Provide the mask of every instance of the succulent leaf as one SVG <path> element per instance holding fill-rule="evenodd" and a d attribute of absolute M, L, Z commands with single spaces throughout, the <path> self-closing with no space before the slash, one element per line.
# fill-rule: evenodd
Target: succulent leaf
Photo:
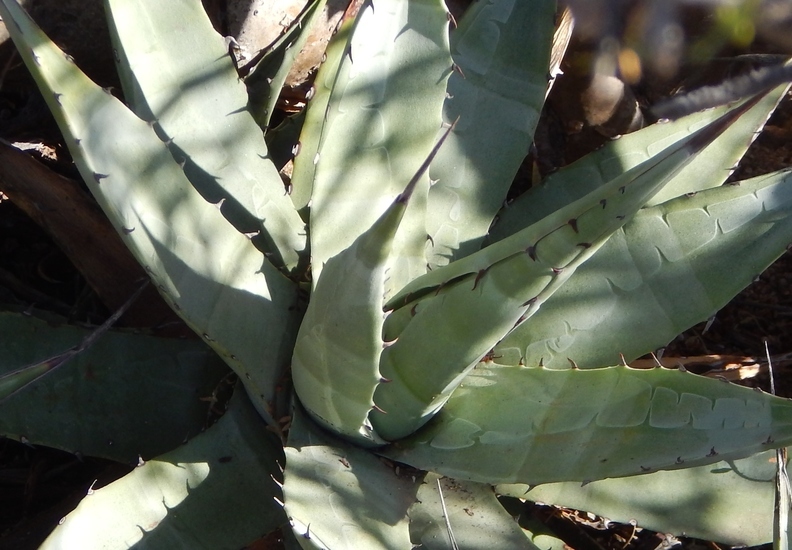
<path fill-rule="evenodd" d="M 672 122 L 658 123 L 611 141 L 601 148 L 548 176 L 542 184 L 528 190 L 500 211 L 488 237 L 490 243 L 507 237 L 539 220 L 545 212 L 557 210 L 648 159 L 662 150 L 722 116 L 737 105 L 731 105 L 693 114 Z M 647 202 L 648 207 L 688 193 L 693 193 L 723 184 L 787 91 L 788 86 L 781 86 L 768 93 L 709 145 L 692 159 L 666 186 Z"/>
<path fill-rule="evenodd" d="M 295 60 L 307 41 L 314 24 L 322 13 L 327 0 L 311 0 L 291 23 L 288 29 L 265 51 L 259 53 L 256 57 L 261 57 L 245 79 L 245 83 L 247 87 L 251 112 L 259 126 L 266 131 L 282 88 Z"/>
<path fill-rule="evenodd" d="M 229 55 L 227 42 L 214 30 L 199 0 L 175 2 L 106 0 L 114 45 L 119 61 L 118 66 L 127 99 L 138 116 L 155 124 L 177 160 L 184 163 L 185 174 L 207 200 L 215 204 L 242 233 L 259 233 L 255 239 L 276 266 L 294 270 L 302 254 L 307 265 L 305 224 L 298 215 L 277 171 L 269 158 L 262 131 L 249 111 L 246 87 L 240 80 Z"/>
<path fill-rule="evenodd" d="M 629 361 L 666 344 L 687 328 L 712 316 L 779 256 L 792 239 L 792 173 L 783 171 L 686 196 L 641 211 L 609 240 L 535 315 L 503 339 L 492 352 L 504 364 L 567 368 L 571 358 L 581 369 L 617 363 L 621 354 Z"/>
<path fill-rule="evenodd" d="M 263 415 L 274 391 L 276 378 L 288 361 L 299 311 L 296 307 L 296 286 L 265 260 L 249 239 L 231 227 L 217 208 L 199 196 L 150 126 L 80 72 L 71 60 L 46 37 L 14 0 L 1 0 L 0 12 L 22 57 L 37 82 L 66 139 L 66 143 L 83 178 L 114 226 L 168 303 L 239 374 Z"/>
<path fill-rule="evenodd" d="M 511 515 L 501 506 L 491 486 L 439 477 L 429 472 L 425 477 L 417 493 L 417 501 L 408 512 L 410 519 L 410 530 L 414 546 L 431 550 L 446 550 L 453 547 L 450 536 L 453 535 L 457 548 L 486 550 L 494 548 L 506 548 L 518 550 L 538 550 Z"/>
<path fill-rule="evenodd" d="M 456 69 L 449 78 L 444 109 L 446 121 L 460 120 L 455 130 L 431 167 L 429 173 L 432 183 L 428 196 L 426 231 L 429 236 L 427 260 L 432 269 L 478 250 L 493 218 L 500 208 L 515 175 L 529 149 L 548 86 L 548 68 L 556 8 L 555 0 L 498 0 L 473 3 L 451 34 L 451 52 Z"/>
<path fill-rule="evenodd" d="M 4 436 L 85 455 L 103 457 L 126 463 L 135 463 L 140 455 L 147 459 L 170 450 L 202 430 L 207 419 L 208 403 L 216 386 L 227 373 L 221 360 L 199 341 L 164 339 L 129 333 L 112 331 L 107 333 L 90 348 L 78 354 L 67 364 L 0 402 L 0 431 Z M 23 365 L 35 364 L 79 343 L 90 331 L 63 324 L 60 320 L 43 321 L 32 316 L 0 311 L 0 334 L 15 336 L 0 339 L 0 380 Z"/>
<path fill-rule="evenodd" d="M 311 198 L 320 148 L 325 137 L 323 129 L 329 114 L 328 107 L 342 60 L 346 54 L 349 38 L 357 19 L 346 19 L 331 38 L 312 86 L 313 95 L 304 112 L 305 120 L 299 138 L 295 146 L 292 179 L 292 199 L 304 219 L 308 219 L 308 208 Z"/>
<path fill-rule="evenodd" d="M 555 370 L 532 367 L 507 367 L 491 363 L 480 363 L 430 424 L 382 453 L 390 458 L 456 478 L 488 483 L 523 483 L 531 485 L 564 480 L 587 482 L 610 477 L 636 475 L 662 469 L 688 468 L 743 457 L 792 442 L 792 401 L 719 380 L 662 368 L 639 370 L 626 367 Z"/>
<path fill-rule="evenodd" d="M 368 3 L 362 6 L 336 76 L 325 116 L 319 148 L 312 161 L 316 162 L 311 200 L 310 225 L 313 280 L 315 286 L 326 261 L 349 246 L 378 219 L 404 187 L 432 147 L 441 124 L 441 111 L 446 92 L 445 84 L 452 66 L 448 48 L 448 15 L 442 0 L 380 0 L 375 6 Z M 391 267 L 389 285 L 395 289 L 427 270 L 424 255 L 426 232 L 424 224 L 425 200 L 429 182 L 426 176 L 415 194 L 405 221 L 394 243 L 394 257 L 399 259 Z M 294 181 L 295 188 L 305 186 L 302 181 Z"/>
<path fill-rule="evenodd" d="M 518 233 L 481 251 L 417 279 L 389 303 L 400 303 L 400 296 L 407 296 L 407 304 L 389 316 L 384 325 L 384 341 L 393 343 L 384 350 L 380 362 L 380 373 L 388 382 L 377 387 L 373 400 L 385 414 L 374 411 L 370 417 L 375 430 L 385 439 L 392 441 L 410 434 L 435 414 L 465 375 L 498 341 L 533 314 L 615 230 L 621 226 L 696 153 L 739 117 L 748 104 L 731 112 L 591 193 Z M 425 290 L 428 283 L 438 280 L 446 286 L 410 305 L 409 292 L 414 288 Z M 440 278 L 451 271 L 453 278 Z"/>
<path fill-rule="evenodd" d="M 284 473 L 284 497 L 285 509 L 297 539 L 305 549 L 318 548 L 336 550 L 365 548 L 373 550 L 411 548 L 407 510 L 415 501 L 420 481 L 405 473 L 400 474 L 376 456 L 318 429 L 298 406 L 295 410 L 286 448 L 286 465 Z"/>
<path fill-rule="evenodd" d="M 101 489 L 91 490 L 74 511 L 63 519 L 42 546 L 41 550 L 76 548 L 87 550 L 114 548 L 166 549 L 187 548 L 211 550 L 238 549 L 285 523 L 285 515 L 274 499 L 281 492 L 272 476 L 280 476 L 278 463 L 283 457 L 279 442 L 258 415 L 243 392 L 237 390 L 226 414 L 213 426 L 184 445 L 142 465 L 126 476 Z"/>
<path fill-rule="evenodd" d="M 772 540 L 772 508 L 775 467 L 775 451 L 769 450 L 744 459 L 717 462 L 710 465 L 667 471 L 660 471 L 644 475 L 600 480 L 581 486 L 580 482 L 558 482 L 531 487 L 521 484 L 496 486 L 496 493 L 588 511 L 615 521 L 627 523 L 636 519 L 636 513 L 640 509 L 640 526 L 660 532 L 711 540 L 730 546 L 754 546 Z"/>
<path fill-rule="evenodd" d="M 408 208 L 408 203 L 429 165 L 453 129 L 453 124 L 437 143 L 404 190 L 371 228 L 358 237 L 349 248 L 329 259 L 315 288 L 299 331 L 292 361 L 292 372 L 295 390 L 302 403 L 318 422 L 338 434 L 366 446 L 386 444 L 372 428 L 368 418 L 369 414 L 375 406 L 372 398 L 375 388 L 382 380 L 378 367 L 382 346 L 381 335 L 384 321 L 383 306 L 387 279 L 393 263 L 392 251 L 393 241 Z"/>
<path fill-rule="evenodd" d="M 600 201 L 609 194 L 621 194 L 621 188 L 629 189 L 628 184 L 645 172 L 652 170 L 663 175 L 663 183 L 656 183 L 654 189 L 644 193 L 650 198 L 670 182 L 714 140 L 736 122 L 762 98 L 757 97 L 727 111 L 694 132 L 674 141 L 666 147 L 657 151 L 642 162 L 634 164 L 629 170 L 616 172 L 613 178 L 603 183 L 596 179 L 596 184 L 576 192 L 566 200 L 551 204 L 547 211 L 532 215 L 533 222 L 529 226 L 521 225 L 519 230 L 475 253 L 446 266 L 432 271 L 412 281 L 391 298 L 386 305 L 387 309 L 402 308 L 417 298 L 465 277 L 475 276 L 492 265 L 531 245 L 542 236 L 578 217 L 580 211 L 587 208 L 596 211 L 593 205 L 601 205 Z M 672 166 L 652 168 L 663 161 Z M 684 158 L 667 160 L 675 154 Z M 582 238 L 570 242 L 583 242 Z M 646 184 L 647 178 L 639 180 Z"/>

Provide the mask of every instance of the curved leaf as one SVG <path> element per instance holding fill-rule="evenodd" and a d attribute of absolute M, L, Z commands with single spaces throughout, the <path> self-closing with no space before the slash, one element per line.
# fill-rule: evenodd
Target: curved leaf
<path fill-rule="evenodd" d="M 308 208 L 311 198 L 319 152 L 324 137 L 323 130 L 328 113 L 328 107 L 339 68 L 346 54 L 348 41 L 356 19 L 346 19 L 331 38 L 312 86 L 313 96 L 304 111 L 305 119 L 294 153 L 294 161 L 292 177 L 292 199 L 304 219 L 308 220 Z"/>
<path fill-rule="evenodd" d="M 626 523 L 636 520 L 639 526 L 661 532 L 715 541 L 731 546 L 754 546 L 773 540 L 772 516 L 775 468 L 775 451 L 767 451 L 751 457 L 733 461 L 722 461 L 710 465 L 622 478 L 600 480 L 582 486 L 576 482 L 561 482 L 530 487 L 526 485 L 498 485 L 495 490 L 500 494 L 589 511 L 614 521 Z"/>
<path fill-rule="evenodd" d="M 409 511 L 411 533 L 414 545 L 427 550 L 446 550 L 453 547 L 446 521 L 450 527 L 450 531 L 458 548 L 468 550 L 489 550 L 495 548 L 507 548 L 517 550 L 538 550 L 511 515 L 502 507 L 491 486 L 443 478 L 431 473 L 426 475 L 417 495 L 417 501 Z"/>
<path fill-rule="evenodd" d="M 297 539 L 304 548 L 318 548 L 334 550 L 366 548 L 371 550 L 411 548 L 407 510 L 415 501 L 419 483 L 409 474 L 396 471 L 371 453 L 337 439 L 317 428 L 300 408 L 296 406 L 286 449 L 286 465 L 284 473 L 284 497 L 285 507 Z"/>
<path fill-rule="evenodd" d="M 283 86 L 295 60 L 307 41 L 314 24 L 322 13 L 327 0 L 311 0 L 290 24 L 288 29 L 270 46 L 264 52 L 260 52 L 256 57 L 262 56 L 245 80 L 249 96 L 250 110 L 259 126 L 266 131 L 275 108 Z"/>
<path fill-rule="evenodd" d="M 76 509 L 64 518 L 41 547 L 42 550 L 69 548 L 80 548 L 85 550 L 115 548 L 157 549 L 190 548 L 210 550 L 235 550 L 286 523 L 286 518 L 274 498 L 280 491 L 272 476 L 280 476 L 278 462 L 283 458 L 277 438 L 268 430 L 243 393 L 237 390 L 225 415 L 212 427 L 183 446 L 146 463 L 108 486 L 89 492 Z"/>
<path fill-rule="evenodd" d="M 459 119 L 457 126 L 430 169 L 431 186 L 427 203 L 426 231 L 429 236 L 427 259 L 432 269 L 478 250 L 493 218 L 502 205 L 515 174 L 529 150 L 548 86 L 548 69 L 556 8 L 555 0 L 496 0 L 473 3 L 451 34 L 451 53 L 457 68 L 449 78 L 443 116 L 449 122 Z"/>
<path fill-rule="evenodd" d="M 299 311 L 296 307 L 296 286 L 269 263 L 247 238 L 229 225 L 217 208 L 199 196 L 163 144 L 148 125 L 107 92 L 95 85 L 41 31 L 14 0 L 1 0 L 0 11 L 24 61 L 35 78 L 62 131 L 80 173 L 128 247 L 143 266 L 166 301 L 239 374 L 263 415 L 274 391 L 275 380 L 288 361 Z"/>
<path fill-rule="evenodd" d="M 337 434 L 367 446 L 385 443 L 373 429 L 368 417 L 374 406 L 372 398 L 377 385 L 382 382 L 378 367 L 382 346 L 381 336 L 384 319 L 382 310 L 387 279 L 393 262 L 392 250 L 394 238 L 408 208 L 408 203 L 430 163 L 452 130 L 452 125 L 441 138 L 402 192 L 371 228 L 358 237 L 350 247 L 329 259 L 315 289 L 299 331 L 292 362 L 292 372 L 295 390 L 303 404 L 316 420 Z"/>
<path fill-rule="evenodd" d="M 634 475 L 662 469 L 687 468 L 746 456 L 792 442 L 792 401 L 726 382 L 668 369 L 637 370 L 626 367 L 556 370 L 479 364 L 429 425 L 383 452 L 386 457 L 453 477 L 487 483 L 515 483 L 537 484 L 558 481 L 590 481 L 611 477 Z"/>
<path fill-rule="evenodd" d="M 73 548 L 88 550 L 124 549 L 129 548 L 170 550 L 176 548 L 215 550 L 236 550 L 285 523 L 285 516 L 274 498 L 280 492 L 272 476 L 280 476 L 277 462 L 283 460 L 279 442 L 266 427 L 243 392 L 237 391 L 225 415 L 212 427 L 183 446 L 144 464 L 126 476 L 107 486 L 89 493 L 72 513 L 66 516 L 41 547 L 42 550 Z"/>
<path fill-rule="evenodd" d="M 127 100 L 140 117 L 156 123 L 177 159 L 184 162 L 185 174 L 208 201 L 216 203 L 237 228 L 246 233 L 261 232 L 256 238 L 264 241 L 262 247 L 275 265 L 293 271 L 302 255 L 307 265 L 306 234 L 305 225 L 298 215 L 268 154 L 262 131 L 249 111 L 246 86 L 240 81 L 229 54 L 227 43 L 213 28 L 199 0 L 183 0 L 178 2 L 106 0 L 112 36 Z"/>
<path fill-rule="evenodd" d="M 361 8 L 334 82 L 321 133 L 320 144 L 314 160 L 316 164 L 311 201 L 310 226 L 313 279 L 316 283 L 327 260 L 350 246 L 358 236 L 371 227 L 405 186 L 431 149 L 442 121 L 441 110 L 446 91 L 445 83 L 452 65 L 448 48 L 448 16 L 442 0 L 382 0 L 373 5 L 366 3 Z M 389 285 L 397 289 L 408 280 L 427 271 L 424 256 L 426 232 L 423 220 L 428 180 L 424 177 L 394 243 L 395 256 L 400 261 L 391 266 Z M 294 187 L 303 186 L 304 182 L 294 181 Z M 305 128 L 316 131 L 312 125 Z"/>
<path fill-rule="evenodd" d="M 103 457 L 129 464 L 137 462 L 139 456 L 147 459 L 170 450 L 201 431 L 206 423 L 213 391 L 228 372 L 218 357 L 201 342 L 156 338 L 139 334 L 112 331 L 107 333 L 90 348 L 80 353 L 67 364 L 59 367 L 0 403 L 0 432 L 3 436 L 91 456 Z M 38 363 L 77 344 L 88 334 L 88 330 L 9 312 L 0 313 L 0 376 L 26 365 Z"/>
<path fill-rule="evenodd" d="M 371 417 L 372 424 L 381 437 L 391 441 L 408 435 L 426 422 L 440 408 L 468 371 L 490 351 L 493 345 L 535 313 L 602 244 L 620 227 L 698 151 L 738 117 L 742 111 L 735 110 L 602 187 L 507 239 L 413 281 L 389 303 L 402 304 L 401 295 L 407 303 L 386 318 L 383 338 L 389 344 L 380 357 L 380 374 L 389 382 L 378 385 L 373 400 L 379 408 Z M 410 305 L 410 292 L 414 287 L 425 293 L 439 279 L 436 291 Z M 449 280 L 440 277 L 448 272 L 458 277 Z"/>
<path fill-rule="evenodd" d="M 657 123 L 609 142 L 601 148 L 548 176 L 541 185 L 530 189 L 500 211 L 488 237 L 489 243 L 501 240 L 542 218 L 546 213 L 560 208 L 643 162 L 661 150 L 683 139 L 736 107 L 731 105 L 696 113 L 672 122 Z M 647 202 L 647 206 L 653 206 L 684 194 L 697 192 L 724 184 L 789 87 L 781 86 L 767 94 L 709 145 L 695 156 L 666 186 Z"/>
<path fill-rule="evenodd" d="M 537 313 L 498 344 L 493 353 L 502 364 L 542 365 L 552 368 L 568 368 L 570 359 L 582 368 L 596 367 L 619 362 L 620 352 L 628 361 L 666 344 L 683 331 L 713 315 L 785 251 L 792 238 L 792 173 L 785 171 L 701 192 L 691 197 L 682 197 L 640 212 L 573 275 L 563 288 L 547 301 Z"/>

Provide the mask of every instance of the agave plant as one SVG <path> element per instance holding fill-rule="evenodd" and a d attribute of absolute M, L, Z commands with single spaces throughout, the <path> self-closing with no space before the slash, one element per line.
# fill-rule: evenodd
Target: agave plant
<path fill-rule="evenodd" d="M 90 81 L 36 26 L 14 0 L 1 0 L 0 13 L 59 124 L 77 167 L 105 213 L 168 304 L 204 341 L 169 340 L 111 331 L 63 367 L 49 360 L 86 338 L 84 331 L 10 313 L 2 313 L 0 434 L 25 441 L 138 465 L 131 474 L 88 494 L 51 534 L 42 548 L 237 548 L 284 525 L 292 526 L 284 544 L 306 548 L 450 548 L 534 548 L 539 536 L 513 517 L 525 499 L 568 504 L 665 532 L 684 533 L 730 543 L 757 543 L 771 539 L 773 449 L 792 443 L 792 404 L 784 398 L 676 370 L 627 368 L 623 363 L 662 346 L 686 328 L 711 316 L 785 251 L 792 238 L 792 189 L 785 171 L 722 186 L 785 89 L 626 135 L 554 174 L 504 207 L 515 173 L 527 154 L 546 92 L 556 4 L 549 0 L 481 0 L 452 26 L 442 0 L 373 0 L 339 29 L 327 51 L 296 143 L 267 127 L 284 66 L 278 62 L 293 36 L 248 78 L 252 98 L 198 1 L 105 1 L 126 104 Z M 227 372 L 224 362 L 240 380 L 223 418 L 204 431 L 207 398 Z M 283 185 L 264 137 L 275 151 L 293 146 L 296 155 L 290 187 Z"/>

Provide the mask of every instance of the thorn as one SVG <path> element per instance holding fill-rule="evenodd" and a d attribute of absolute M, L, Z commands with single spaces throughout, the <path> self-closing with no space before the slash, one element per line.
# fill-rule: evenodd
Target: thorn
<path fill-rule="evenodd" d="M 429 154 L 420 166 L 402 193 L 397 197 L 395 202 L 400 203 L 406 203 L 411 196 L 417 184 L 423 175 L 428 169 L 431 163 L 434 159 L 448 136 L 453 130 L 460 118 L 458 117 L 448 128 L 433 147 Z"/>
<path fill-rule="evenodd" d="M 774 439 L 769 435 L 763 444 L 767 445 L 771 445 L 774 443 Z"/>
<path fill-rule="evenodd" d="M 567 356 L 567 360 L 570 364 L 572 369 L 575 370 L 579 370 L 579 367 L 574 360 L 568 357 Z"/>
<path fill-rule="evenodd" d="M 663 365 L 653 351 L 652 353 L 651 351 L 651 356 L 655 363 L 657 367 L 662 367 Z"/>
<path fill-rule="evenodd" d="M 641 471 L 646 472 L 647 472 L 651 471 L 651 467 L 648 467 L 640 466 Z"/>
<path fill-rule="evenodd" d="M 455 30 L 458 26 L 457 22 L 453 15 L 449 12 L 447 12 L 447 18 L 450 24 L 453 25 L 453 26 Z"/>
<path fill-rule="evenodd" d="M 536 261 L 537 257 L 536 256 L 536 247 L 533 245 L 528 247 L 525 251 L 533 261 Z"/>
<path fill-rule="evenodd" d="M 682 456 L 678 456 L 676 459 L 675 463 L 678 464 L 683 464 L 684 462 L 684 460 L 680 457 Z"/>
<path fill-rule="evenodd" d="M 455 63 L 452 64 L 452 69 L 453 71 L 458 73 L 461 77 L 466 79 L 466 77 L 464 73 L 459 65 Z"/>
<path fill-rule="evenodd" d="M 578 233 L 577 219 L 575 218 L 573 218 L 567 221 L 568 225 L 570 225 L 576 234 L 577 233 Z"/>
<path fill-rule="evenodd" d="M 387 412 L 380 408 L 378 405 L 374 404 L 373 405 L 373 410 L 375 410 L 383 414 L 387 414 Z"/>
<path fill-rule="evenodd" d="M 417 311 L 418 303 L 414 304 L 410 310 L 410 314 L 412 318 L 413 317 L 417 314 Z"/>
<path fill-rule="evenodd" d="M 579 243 L 576 245 L 580 247 L 583 249 L 587 249 L 591 247 L 591 243 L 585 242 L 581 242 L 583 243 Z"/>
<path fill-rule="evenodd" d="M 685 373 L 688 372 L 686 368 L 683 364 L 680 363 L 677 368 L 678 371 L 681 372 Z"/>
<path fill-rule="evenodd" d="M 63 94 L 58 93 L 54 93 L 53 95 L 55 100 L 58 104 L 58 105 L 62 105 L 60 99 L 61 98 Z"/>
<path fill-rule="evenodd" d="M 536 302 L 537 298 L 538 297 L 534 297 L 530 299 L 522 304 L 521 303 L 521 307 L 529 307 L 529 308 Z"/>
<path fill-rule="evenodd" d="M 544 358 L 542 357 L 541 356 L 538 367 L 543 368 L 544 366 Z"/>
<path fill-rule="evenodd" d="M 301 148 L 301 142 L 298 141 L 292 148 L 292 154 L 295 158 L 299 153 Z"/>
<path fill-rule="evenodd" d="M 619 355 L 621 362 L 621 366 L 627 367 L 628 365 L 624 356 L 622 353 L 619 353 Z"/>
<path fill-rule="evenodd" d="M 483 269 L 479 270 L 476 276 L 472 290 L 475 290 L 477 287 L 479 282 L 483 277 L 487 271 L 487 269 Z"/>
<path fill-rule="evenodd" d="M 109 177 L 107 174 L 103 174 L 95 172 L 94 171 L 93 176 L 93 177 L 97 184 L 100 184 L 102 179 Z"/>
<path fill-rule="evenodd" d="M 554 268 L 551 268 L 554 275 L 558 275 L 563 272 L 563 268 L 558 268 L 552 267 Z"/>
<path fill-rule="evenodd" d="M 385 384 L 392 382 L 392 380 L 387 378 L 383 376 L 380 376 L 379 382 Z"/>
<path fill-rule="evenodd" d="M 712 447 L 710 453 L 707 454 L 707 457 L 713 457 L 718 455 L 714 447 Z"/>
<path fill-rule="evenodd" d="M 432 236 L 428 234 L 427 235 L 427 239 L 430 242 L 432 247 L 436 246 Z"/>
<path fill-rule="evenodd" d="M 273 500 L 282 508 L 286 507 L 285 506 L 285 504 L 278 498 L 274 496 L 273 495 Z"/>
<path fill-rule="evenodd" d="M 624 194 L 626 189 L 626 186 L 621 186 L 619 189 L 620 194 Z"/>
<path fill-rule="evenodd" d="M 604 199 L 604 198 L 600 200 L 600 204 L 601 204 L 604 210 L 607 204 L 607 199 Z"/>
<path fill-rule="evenodd" d="M 74 57 L 69 54 L 64 52 L 64 56 L 67 61 L 71 63 L 74 63 Z"/>
<path fill-rule="evenodd" d="M 132 233 L 135 229 L 135 227 L 130 228 L 122 227 L 122 232 L 127 235 Z"/>

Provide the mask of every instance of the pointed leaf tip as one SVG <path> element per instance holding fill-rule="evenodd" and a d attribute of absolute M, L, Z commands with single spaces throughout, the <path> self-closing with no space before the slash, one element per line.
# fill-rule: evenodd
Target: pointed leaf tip
<path fill-rule="evenodd" d="M 457 119 L 447 127 L 446 131 L 442 135 L 414 175 L 403 192 L 399 196 L 395 202 L 404 204 L 408 202 L 418 182 L 427 170 L 442 146 L 459 121 L 459 116 Z"/>

